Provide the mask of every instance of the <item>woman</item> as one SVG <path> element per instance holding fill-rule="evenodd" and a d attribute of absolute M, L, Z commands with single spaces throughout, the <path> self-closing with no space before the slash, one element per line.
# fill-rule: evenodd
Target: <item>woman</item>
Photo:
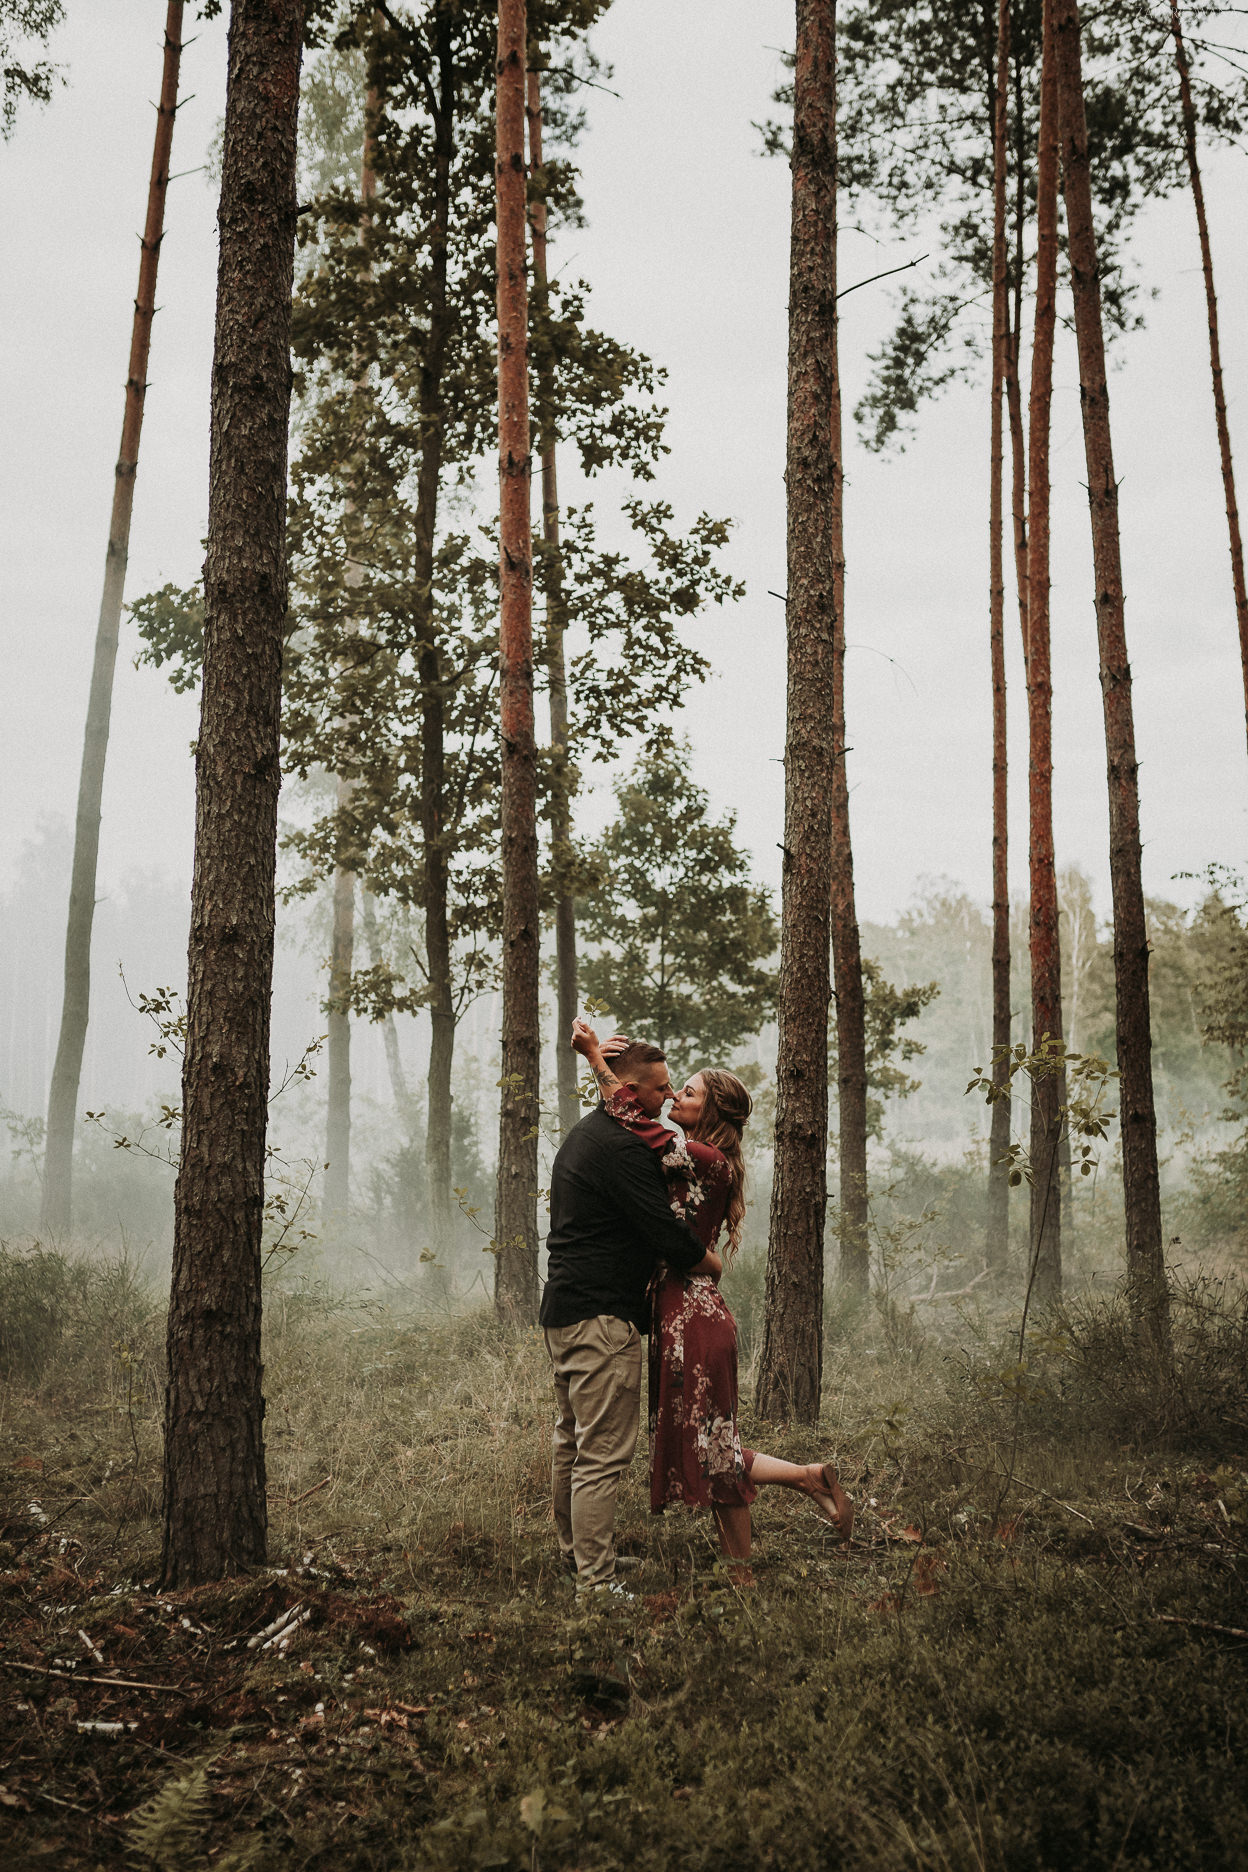
<path fill-rule="evenodd" d="M 725 1224 L 727 1259 L 737 1252 L 745 1209 L 741 1132 L 753 1106 L 747 1088 L 730 1072 L 706 1069 L 691 1077 L 669 1107 L 671 1120 L 685 1132 L 683 1139 L 645 1113 L 615 1075 L 592 1029 L 580 1019 L 574 1025 L 572 1044 L 593 1069 L 610 1115 L 660 1155 L 674 1211 L 683 1217 L 710 1253 L 716 1272 L 684 1278 L 661 1269 L 652 1288 L 653 1312 L 649 1344 L 649 1414 L 652 1510 L 659 1513 L 672 1501 L 711 1506 L 725 1557 L 748 1563 L 751 1547 L 750 1507 L 759 1486 L 774 1485 L 805 1492 L 821 1516 L 848 1541 L 855 1513 L 831 1463 L 799 1465 L 742 1448 L 737 1427 L 737 1335 L 735 1321 L 718 1288 L 723 1262 L 714 1247 Z M 618 1038 L 608 1044 L 614 1056 L 627 1043 Z"/>

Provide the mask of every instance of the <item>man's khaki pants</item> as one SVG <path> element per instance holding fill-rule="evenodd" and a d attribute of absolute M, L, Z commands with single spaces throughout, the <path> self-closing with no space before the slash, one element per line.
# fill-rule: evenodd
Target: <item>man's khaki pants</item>
<path fill-rule="evenodd" d="M 638 1437 L 641 1378 L 641 1339 L 636 1326 L 612 1315 L 599 1315 L 565 1327 L 545 1329 L 544 1337 L 553 1365 L 556 1403 L 552 1471 L 555 1522 L 561 1555 L 575 1558 L 578 1588 L 595 1586 L 611 1580 L 615 1571 L 614 1524 L 616 1496 L 621 1476 L 633 1457 Z"/>

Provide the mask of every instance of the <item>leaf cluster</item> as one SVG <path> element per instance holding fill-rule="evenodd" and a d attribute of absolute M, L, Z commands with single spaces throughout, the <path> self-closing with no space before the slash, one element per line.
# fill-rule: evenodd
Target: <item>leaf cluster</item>
<path fill-rule="evenodd" d="M 1032 1050 L 1022 1042 L 993 1048 L 991 1071 L 976 1068 L 966 1090 L 982 1092 L 988 1106 L 1012 1099 L 1015 1081 L 1021 1075 L 1033 1085 L 1045 1083 L 1065 1071 L 1067 1096 L 1055 1109 L 1053 1120 L 1059 1135 L 1070 1139 L 1072 1164 L 1085 1177 L 1097 1170 L 1096 1144 L 1106 1142 L 1115 1112 L 1107 1108 L 1106 1099 L 1119 1074 L 1101 1056 L 1076 1053 L 1047 1032 Z M 1012 1186 L 1033 1182 L 1033 1170 L 1027 1145 L 1012 1142 L 1002 1161 L 1009 1164 L 1009 1181 Z"/>
<path fill-rule="evenodd" d="M 31 59 L 23 42 L 46 44 L 51 34 L 64 19 L 64 0 L 0 0 L 0 71 L 3 75 L 3 88 L 0 94 L 0 138 L 7 141 L 12 135 L 20 102 L 48 103 L 56 84 L 65 82 L 61 68 L 44 59 Z"/>
<path fill-rule="evenodd" d="M 750 880 L 748 855 L 735 843 L 735 814 L 712 819 L 707 794 L 690 780 L 688 744 L 680 743 L 639 759 L 631 773 L 616 782 L 617 817 L 594 848 L 600 878 L 578 906 L 580 928 L 591 946 L 579 970 L 585 991 L 608 1005 L 622 1027 L 684 1054 L 701 1054 L 717 1064 L 763 1024 L 773 1003 L 776 976 L 768 965 L 779 935 L 768 892 Z"/>

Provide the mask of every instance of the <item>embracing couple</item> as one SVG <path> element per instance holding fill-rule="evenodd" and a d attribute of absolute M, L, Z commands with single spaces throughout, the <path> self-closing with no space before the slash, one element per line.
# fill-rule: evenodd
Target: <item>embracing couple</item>
<path fill-rule="evenodd" d="M 567 1134 L 553 1162 L 547 1276 L 540 1317 L 553 1367 L 556 1402 L 553 1465 L 554 1515 L 561 1556 L 582 1592 L 624 1593 L 615 1578 L 614 1522 L 617 1490 L 638 1438 L 643 1335 L 649 1333 L 649 1403 L 651 1507 L 657 1513 L 673 1502 L 712 1507 L 724 1556 L 744 1570 L 751 1548 L 750 1505 L 760 1485 L 798 1489 L 845 1539 L 850 1537 L 854 1512 L 831 1463 L 795 1464 L 743 1448 L 738 1434 L 737 1328 L 717 1283 L 738 1247 L 745 1208 L 742 1132 L 751 1110 L 750 1094 L 731 1072 L 706 1068 L 675 1092 L 660 1048 L 618 1036 L 601 1047 L 591 1028 L 577 1020 L 571 1042 L 593 1070 L 603 1101 Z M 669 1099 L 671 1126 L 658 1121 Z"/>

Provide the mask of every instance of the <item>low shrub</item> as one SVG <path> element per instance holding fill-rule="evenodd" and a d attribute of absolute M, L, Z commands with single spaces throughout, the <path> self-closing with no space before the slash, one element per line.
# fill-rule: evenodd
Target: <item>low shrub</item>
<path fill-rule="evenodd" d="M 126 1256 L 92 1261 L 39 1246 L 15 1248 L 0 1243 L 0 1376 L 5 1382 L 43 1386 L 66 1396 L 96 1394 L 109 1388 L 110 1376 L 120 1359 L 132 1373 L 139 1373 L 146 1388 L 160 1390 L 162 1312 L 136 1264 Z"/>

